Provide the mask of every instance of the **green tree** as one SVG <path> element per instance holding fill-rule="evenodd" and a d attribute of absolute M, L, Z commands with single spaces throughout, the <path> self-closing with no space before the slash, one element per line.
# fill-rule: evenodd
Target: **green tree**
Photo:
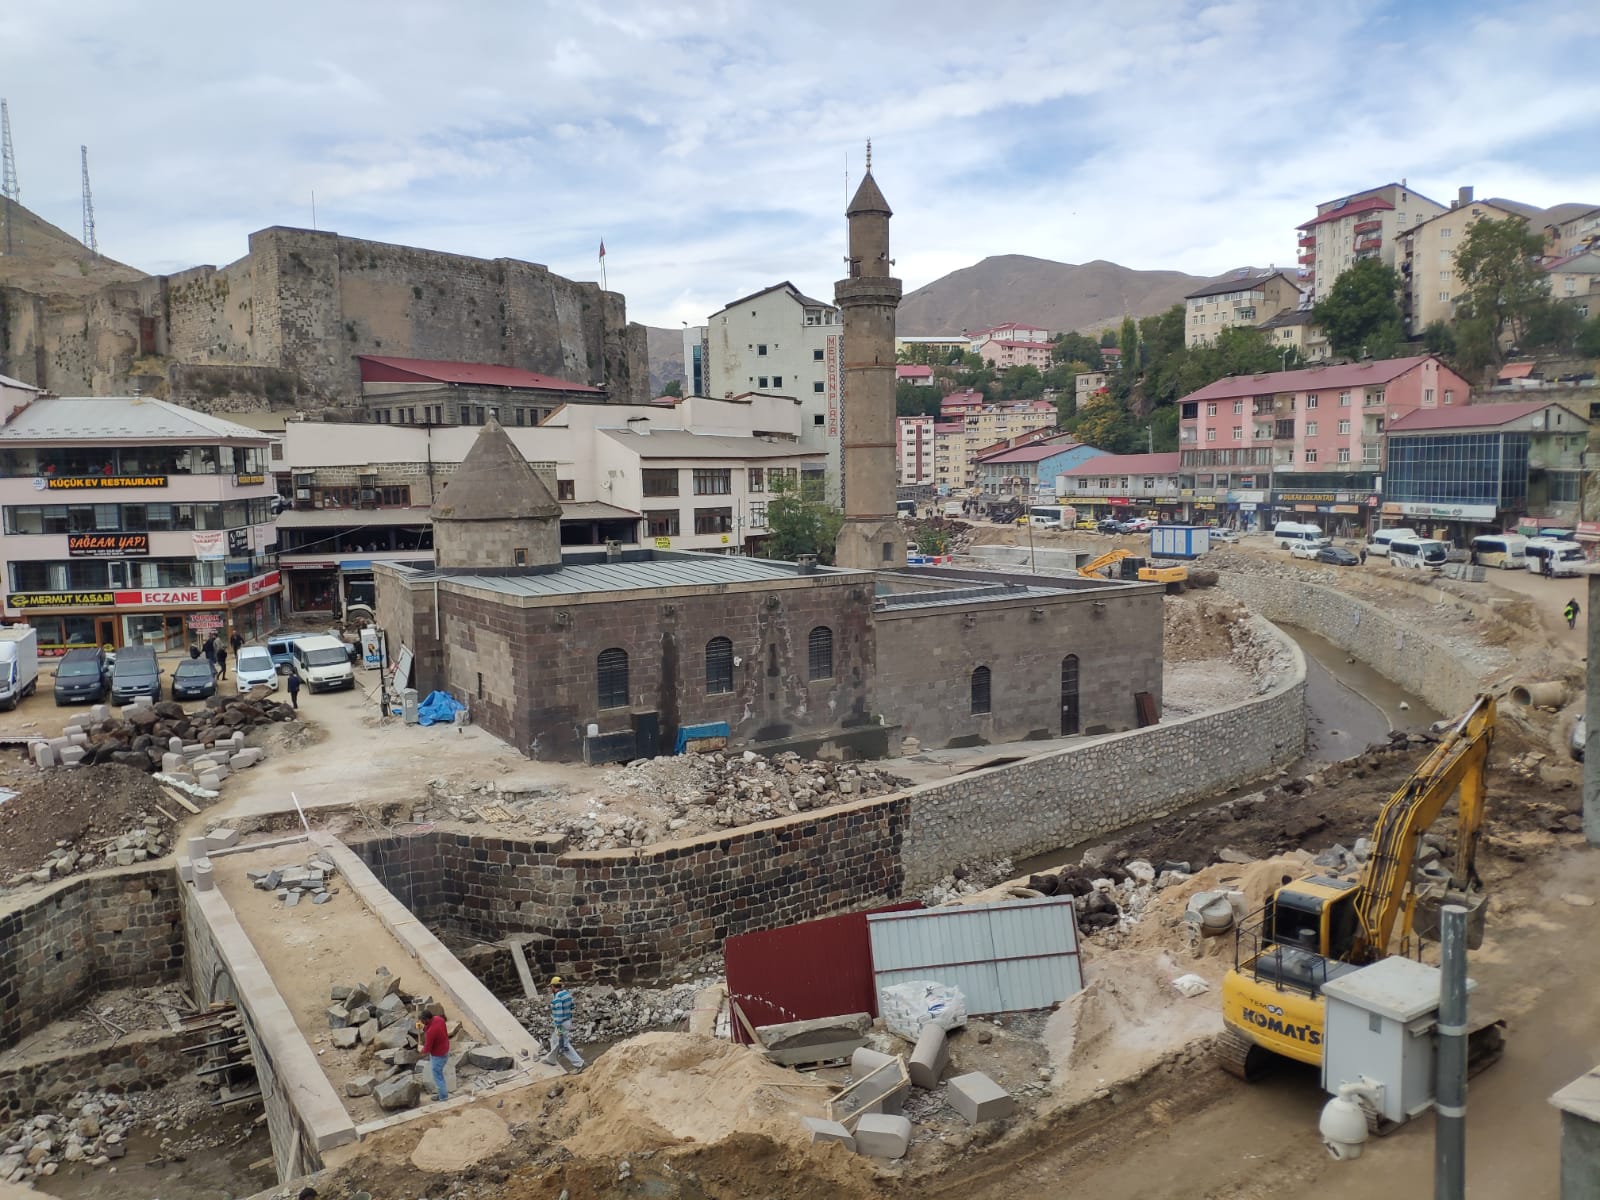
<path fill-rule="evenodd" d="M 1142 429 L 1136 429 L 1126 409 L 1113 394 L 1106 392 L 1090 395 L 1079 408 L 1072 422 L 1072 431 L 1079 441 L 1108 453 L 1128 453 L 1142 447 L 1144 440 Z"/>
<path fill-rule="evenodd" d="M 683 385 L 681 380 L 677 379 L 673 379 L 664 384 L 661 395 L 682 398 L 683 394 Z"/>
<path fill-rule="evenodd" d="M 1129 379 L 1137 375 L 1140 366 L 1138 329 L 1135 321 L 1130 315 L 1123 319 L 1118 335 L 1117 344 L 1121 352 L 1121 373 Z"/>
<path fill-rule="evenodd" d="M 822 564 L 832 564 L 836 539 L 843 522 L 843 513 L 820 500 L 806 497 L 796 483 L 785 477 L 777 477 L 771 481 L 771 497 L 767 506 L 768 539 L 767 554 L 773 558 L 794 561 L 800 554 L 814 554 Z"/>
<path fill-rule="evenodd" d="M 1421 336 L 1424 347 L 1431 353 L 1439 355 L 1454 363 L 1457 353 L 1457 340 L 1455 332 L 1451 325 L 1442 320 L 1435 320 L 1423 328 Z"/>
<path fill-rule="evenodd" d="M 1100 344 L 1093 339 L 1075 332 L 1069 332 L 1058 336 L 1053 342 L 1052 359 L 1058 362 L 1082 362 L 1087 370 L 1099 371 L 1104 369 L 1104 362 Z"/>
<path fill-rule="evenodd" d="M 1469 379 L 1483 377 L 1490 368 L 1500 362 L 1499 348 L 1492 323 L 1489 319 L 1476 316 L 1469 307 L 1458 306 L 1453 332 L 1456 344 L 1454 362 L 1457 370 Z"/>
<path fill-rule="evenodd" d="M 922 385 L 902 380 L 896 384 L 896 412 L 898 416 L 912 416 L 937 415 L 941 396 L 940 389 L 936 386 Z"/>
<path fill-rule="evenodd" d="M 1169 405 L 1157 409 L 1153 412 L 1149 425 L 1151 432 L 1151 449 L 1156 453 L 1172 452 L 1178 450 L 1179 440 L 1179 412 L 1176 406 Z"/>
<path fill-rule="evenodd" d="M 1376 259 L 1363 259 L 1337 277 L 1327 297 L 1313 309 L 1314 320 L 1325 332 L 1335 353 L 1348 357 L 1386 357 L 1403 342 L 1402 317 L 1396 297 L 1400 287 L 1399 274 Z"/>
<path fill-rule="evenodd" d="M 1527 313 L 1521 344 L 1524 348 L 1548 348 L 1563 352 L 1571 351 L 1575 346 L 1583 324 L 1583 319 L 1576 308 L 1569 304 L 1544 296 Z"/>
<path fill-rule="evenodd" d="M 997 402 L 1011 402 L 1032 400 L 1041 396 L 1046 386 L 1043 374 L 1033 365 L 1018 365 L 1006 369 L 999 377 L 997 383 L 998 393 L 992 398 Z"/>
<path fill-rule="evenodd" d="M 1102 349 L 1116 347 L 1118 344 L 1116 332 L 1106 328 L 1101 334 L 1099 340 L 1099 345 Z"/>
<path fill-rule="evenodd" d="M 1586 356 L 1600 358 L 1600 313 L 1589 318 L 1582 326 L 1576 339 L 1576 348 L 1579 353 Z"/>
<path fill-rule="evenodd" d="M 1183 353 L 1185 346 L 1185 308 L 1181 302 L 1159 314 L 1141 319 L 1139 323 L 1139 333 L 1144 352 L 1144 364 L 1146 370 L 1159 366 L 1175 355 Z"/>
<path fill-rule="evenodd" d="M 1521 339 L 1529 318 L 1548 295 L 1548 280 L 1537 260 L 1544 247 L 1542 235 L 1518 220 L 1483 219 L 1471 224 L 1456 251 L 1455 266 L 1474 317 L 1487 322 L 1493 338 L 1493 363 L 1502 361 L 1501 340 L 1508 331 L 1514 344 Z"/>

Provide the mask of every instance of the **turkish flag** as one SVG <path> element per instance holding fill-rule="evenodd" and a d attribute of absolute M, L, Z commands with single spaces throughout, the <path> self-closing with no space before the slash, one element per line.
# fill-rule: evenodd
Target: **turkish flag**
<path fill-rule="evenodd" d="M 606 254 L 605 246 L 603 240 L 601 240 L 599 248 L 599 259 L 603 259 Z"/>

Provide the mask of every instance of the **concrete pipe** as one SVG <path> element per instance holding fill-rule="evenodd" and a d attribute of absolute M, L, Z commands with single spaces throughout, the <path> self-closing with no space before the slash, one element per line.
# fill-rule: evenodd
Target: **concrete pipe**
<path fill-rule="evenodd" d="M 1522 706 L 1529 706 L 1559 708 L 1565 704 L 1567 696 L 1567 686 L 1559 681 L 1545 681 L 1514 684 L 1510 690 L 1510 697 L 1513 702 Z"/>

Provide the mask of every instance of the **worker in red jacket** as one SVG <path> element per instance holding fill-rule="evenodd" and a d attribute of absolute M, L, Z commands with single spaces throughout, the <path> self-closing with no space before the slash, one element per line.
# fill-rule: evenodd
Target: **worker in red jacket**
<path fill-rule="evenodd" d="M 429 1056 L 432 1076 L 439 1101 L 448 1100 L 445 1069 L 450 1047 L 447 1025 L 442 1008 L 436 1004 L 430 1006 L 425 1014 L 427 1018 L 422 1037 L 422 1052 Z"/>

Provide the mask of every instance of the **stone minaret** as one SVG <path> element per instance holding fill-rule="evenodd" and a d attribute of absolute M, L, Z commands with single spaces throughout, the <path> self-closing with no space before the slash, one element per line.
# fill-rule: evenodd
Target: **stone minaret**
<path fill-rule="evenodd" d="M 452 569 L 491 568 L 549 568 L 561 565 L 559 522 L 562 509 L 494 416 L 490 417 L 431 509 L 436 567 Z"/>
<path fill-rule="evenodd" d="M 845 520 L 836 542 L 835 563 L 845 568 L 876 569 L 906 566 L 905 535 L 896 514 L 896 462 L 895 429 L 896 356 L 895 341 L 896 312 L 903 288 L 899 280 L 890 276 L 889 223 L 892 212 L 872 176 L 869 142 L 866 174 L 848 208 L 849 277 L 835 283 L 835 298 L 843 313 L 844 372 L 842 443 L 842 489 Z"/>

